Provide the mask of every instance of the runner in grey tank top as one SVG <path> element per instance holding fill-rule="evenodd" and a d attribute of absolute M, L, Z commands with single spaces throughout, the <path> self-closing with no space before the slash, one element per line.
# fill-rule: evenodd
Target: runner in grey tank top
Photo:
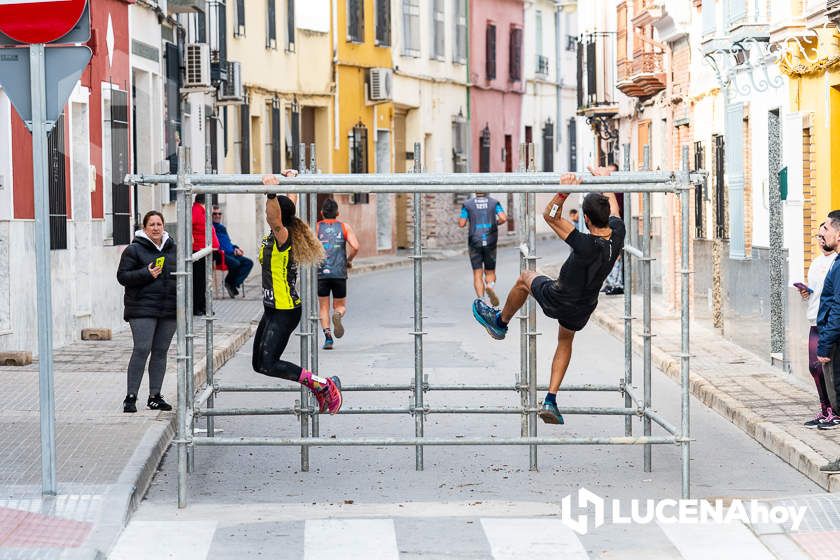
<path fill-rule="evenodd" d="M 346 311 L 347 279 L 347 270 L 359 249 L 359 243 L 350 225 L 337 220 L 338 214 L 338 204 L 332 199 L 326 199 L 322 207 L 322 220 L 318 222 L 316 233 L 325 250 L 326 258 L 319 267 L 318 276 L 319 316 L 325 339 L 323 349 L 332 349 L 334 344 L 333 332 L 330 328 L 330 296 L 332 296 L 332 320 L 335 338 L 341 338 L 344 333 L 342 319 Z"/>

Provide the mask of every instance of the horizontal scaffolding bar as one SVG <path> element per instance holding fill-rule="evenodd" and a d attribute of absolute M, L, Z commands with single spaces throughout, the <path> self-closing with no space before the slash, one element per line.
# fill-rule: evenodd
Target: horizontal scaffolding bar
<path fill-rule="evenodd" d="M 405 407 L 394 407 L 392 408 L 342 408 L 341 415 L 356 414 L 408 414 L 416 412 L 424 412 L 428 414 L 520 414 L 539 410 L 517 407 L 425 407 L 421 409 Z M 210 416 L 293 415 L 309 412 L 299 408 L 258 407 L 250 408 L 239 407 L 231 408 L 218 407 L 214 408 L 196 409 L 196 415 L 205 417 Z M 633 408 L 605 407 L 560 407 L 559 411 L 564 414 L 575 415 L 641 415 L 641 410 Z"/>
<path fill-rule="evenodd" d="M 299 386 L 279 385 L 232 385 L 218 384 L 214 386 L 216 392 L 266 392 L 299 393 Z M 519 391 L 519 387 L 515 385 L 479 385 L 457 384 L 445 384 L 441 385 L 424 385 L 424 391 Z M 342 385 L 342 392 L 413 391 L 414 385 L 392 385 L 366 384 L 351 385 Z M 581 385 L 568 384 L 560 387 L 560 391 L 567 392 L 573 391 L 590 392 L 619 392 L 623 389 L 617 385 L 579 384 Z M 537 390 L 544 391 L 548 389 L 547 385 L 540 385 Z"/>
<path fill-rule="evenodd" d="M 633 437 L 620 436 L 616 437 L 564 437 L 558 438 L 546 437 L 452 438 L 393 438 L 389 437 L 371 438 L 292 438 L 270 437 L 193 437 L 192 445 L 209 446 L 305 446 L 311 447 L 364 446 L 386 447 L 391 446 L 472 446 L 495 445 L 628 445 L 653 444 L 675 444 L 681 442 L 681 438 L 673 436 L 651 436 Z"/>
<path fill-rule="evenodd" d="M 668 432 L 673 435 L 677 435 L 679 431 L 678 428 L 665 419 L 665 418 L 655 411 L 650 409 L 648 409 L 643 411 L 644 415 L 649 418 L 660 426 Z"/>
<path fill-rule="evenodd" d="M 593 176 L 589 174 L 577 174 L 582 180 L 581 185 L 559 185 L 561 173 L 410 173 L 388 174 L 305 174 L 292 178 L 280 178 L 280 185 L 263 186 L 261 174 L 197 174 L 188 176 L 190 188 L 194 193 L 223 193 L 227 192 L 263 194 L 273 192 L 375 193 L 416 192 L 434 193 L 475 192 L 475 187 L 488 188 L 497 193 L 522 191 L 551 193 L 562 192 L 676 192 L 677 181 L 688 180 L 684 172 L 616 172 L 609 176 Z M 126 175 L 126 182 L 131 184 L 146 183 L 177 183 L 177 175 L 138 175 Z"/>
<path fill-rule="evenodd" d="M 637 248 L 629 244 L 625 243 L 623 247 L 624 251 L 635 257 L 640 258 L 644 258 L 643 252 Z"/>
<path fill-rule="evenodd" d="M 212 253 L 213 250 L 212 246 L 207 246 L 193 253 L 191 257 L 192 261 L 197 261 L 204 258 Z"/>

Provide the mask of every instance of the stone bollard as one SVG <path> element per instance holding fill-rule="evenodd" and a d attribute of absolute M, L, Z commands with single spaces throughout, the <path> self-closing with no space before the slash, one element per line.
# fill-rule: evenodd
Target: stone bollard
<path fill-rule="evenodd" d="M 86 328 L 81 330 L 81 339 L 87 341 L 98 341 L 111 340 L 111 329 L 105 328 Z"/>
<path fill-rule="evenodd" d="M 4 352 L 0 352 L 0 366 L 24 366 L 32 364 L 32 353 L 27 351 L 8 351 Z"/>

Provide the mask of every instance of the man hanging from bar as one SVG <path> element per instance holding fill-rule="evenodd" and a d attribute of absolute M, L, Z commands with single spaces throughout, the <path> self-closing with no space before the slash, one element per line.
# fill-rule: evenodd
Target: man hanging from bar
<path fill-rule="evenodd" d="M 504 339 L 508 329 L 508 323 L 525 303 L 529 294 L 533 295 L 545 314 L 559 323 L 558 341 L 552 363 L 549 388 L 539 413 L 543 421 L 550 424 L 563 424 L 564 420 L 557 407 L 556 396 L 570 362 L 574 334 L 585 326 L 597 306 L 599 292 L 622 250 L 625 237 L 625 230 L 616 196 L 612 193 L 602 194 L 590 193 L 583 199 L 582 210 L 589 233 L 579 232 L 572 222 L 562 218 L 562 208 L 569 194 L 559 193 L 547 204 L 543 217 L 551 229 L 572 248 L 572 252 L 563 265 L 556 280 L 532 271 L 523 271 L 508 295 L 502 310 L 488 306 L 480 298 L 473 302 L 473 315 L 495 340 Z M 578 185 L 582 182 L 574 173 L 561 176 L 561 185 Z M 609 176 L 613 170 L 608 167 L 593 169 L 588 169 L 595 176 Z"/>
<path fill-rule="evenodd" d="M 307 224 L 295 216 L 296 210 L 294 202 L 286 195 L 267 194 L 266 209 L 266 219 L 271 231 L 264 238 L 259 250 L 259 259 L 262 269 L 262 280 L 264 313 L 258 326 L 254 341 L 252 364 L 254 370 L 265 375 L 294 381 L 306 386 L 312 391 L 318 403 L 320 413 L 337 414 L 342 406 L 341 384 L 337 376 L 325 378 L 281 358 L 291 336 L 301 321 L 301 300 L 296 289 L 298 265 L 316 266 L 325 258 L 322 245 Z M 267 175 L 262 178 L 265 185 L 276 185 L 280 182 L 276 176 Z M 297 175 L 293 169 L 282 172 L 285 177 Z"/>

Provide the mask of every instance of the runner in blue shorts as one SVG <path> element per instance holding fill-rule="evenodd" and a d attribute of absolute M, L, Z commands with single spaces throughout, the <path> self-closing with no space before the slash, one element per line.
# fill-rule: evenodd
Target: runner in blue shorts
<path fill-rule="evenodd" d="M 583 233 L 577 230 L 572 222 L 562 218 L 562 208 L 568 194 L 556 194 L 546 208 L 543 217 L 551 229 L 572 248 L 572 252 L 563 265 L 556 280 L 532 271 L 523 272 L 508 295 L 502 311 L 487 305 L 479 298 L 473 304 L 474 317 L 494 339 L 504 339 L 508 329 L 508 323 L 525 303 L 529 295 L 533 295 L 545 314 L 559 323 L 558 341 L 551 367 L 549 389 L 539 414 L 545 423 L 562 424 L 564 420 L 556 405 L 556 396 L 570 362 L 573 338 L 576 332 L 584 328 L 597 305 L 599 292 L 623 248 L 625 229 L 615 195 L 591 193 L 584 198 L 582 210 L 589 233 Z M 573 173 L 561 177 L 561 185 L 579 185 L 582 181 Z M 592 175 L 610 175 L 612 168 L 590 169 Z"/>

